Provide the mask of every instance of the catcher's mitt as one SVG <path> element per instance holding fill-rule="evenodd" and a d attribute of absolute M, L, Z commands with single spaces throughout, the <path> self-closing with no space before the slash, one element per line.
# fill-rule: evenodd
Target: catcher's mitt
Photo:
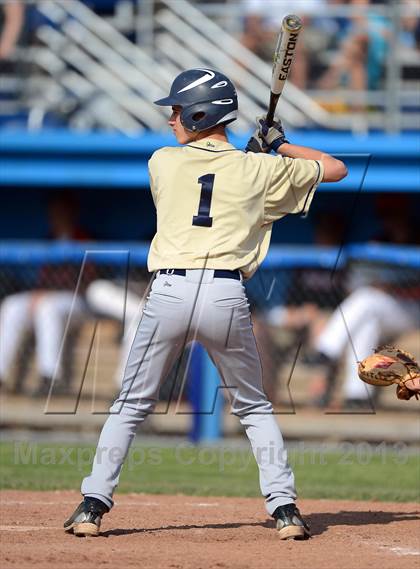
<path fill-rule="evenodd" d="M 386 345 L 375 349 L 374 354 L 367 357 L 358 364 L 358 376 L 365 382 L 373 385 L 386 386 L 393 384 L 397 384 L 396 394 L 399 399 L 409 400 L 414 395 L 418 400 L 418 395 L 420 391 L 420 368 L 413 356 L 409 353 L 392 346 Z"/>

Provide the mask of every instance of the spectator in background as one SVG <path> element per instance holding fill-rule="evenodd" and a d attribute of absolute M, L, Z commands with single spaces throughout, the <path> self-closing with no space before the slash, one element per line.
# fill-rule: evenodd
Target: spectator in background
<path fill-rule="evenodd" d="M 284 303 L 276 305 L 260 314 L 253 315 L 254 332 L 262 361 L 264 385 L 266 391 L 275 403 L 278 403 L 278 379 L 280 366 L 288 362 L 288 357 L 294 358 L 298 351 L 302 353 L 301 349 L 311 345 L 325 325 L 326 319 L 326 309 L 330 309 L 337 304 L 337 296 L 342 299 L 343 277 L 343 271 L 335 270 L 334 279 L 331 278 L 331 270 L 320 267 L 306 267 L 299 269 L 289 270 L 291 275 Z M 319 247 L 335 247 L 342 243 L 343 233 L 345 225 L 340 212 L 330 211 L 316 215 L 314 229 L 314 243 Z M 289 345 L 279 346 L 273 339 L 280 329 L 289 333 Z"/>
<path fill-rule="evenodd" d="M 416 25 L 414 31 L 413 30 L 414 35 L 415 49 L 420 52 L 420 19 L 418 19 L 416 23 Z"/>
<path fill-rule="evenodd" d="M 23 27 L 24 21 L 24 14 L 25 8 L 22 0 L 10 0 L 0 5 L 1 12 L 0 13 L 0 61 L 6 60 L 10 58 L 14 51 Z"/>
<path fill-rule="evenodd" d="M 420 50 L 420 39 L 419 35 L 420 27 L 420 19 L 418 16 L 418 0 L 401 0 L 401 10 L 402 14 L 401 21 L 401 28 L 399 37 L 401 45 L 405 47 Z M 404 10 L 407 9 L 407 12 Z"/>
<path fill-rule="evenodd" d="M 306 27 L 305 32 L 299 40 L 290 77 L 293 83 L 302 89 L 307 88 L 308 70 L 311 58 L 315 53 L 314 44 L 319 45 L 319 41 L 325 41 L 325 33 L 317 34 L 317 26 L 308 26 L 309 18 L 321 16 L 326 6 L 326 0 L 303 0 L 299 2 L 271 0 L 243 0 L 245 16 L 242 43 L 249 49 L 266 61 L 272 61 L 273 54 L 283 18 L 289 14 L 295 14 L 301 17 Z"/>
<path fill-rule="evenodd" d="M 317 84 L 320 89 L 329 90 L 344 86 L 356 91 L 364 91 L 370 89 L 377 89 L 383 76 L 384 72 L 391 34 L 391 22 L 384 16 L 369 8 L 370 0 L 349 0 L 349 4 L 358 9 L 349 24 L 343 31 L 343 36 L 337 53 L 330 67 Z M 364 108 L 357 101 L 354 108 Z"/>
<path fill-rule="evenodd" d="M 389 243 L 401 245 L 411 244 L 416 245 L 420 245 L 420 234 L 418 230 L 418 221 L 415 216 L 419 214 L 413 207 L 406 195 L 389 193 L 390 194 L 380 195 L 376 198 L 375 207 L 380 223 L 380 230 L 376 236 L 371 240 L 375 242 Z"/>
<path fill-rule="evenodd" d="M 85 303 L 80 293 L 84 286 L 83 278 L 78 290 L 79 294 L 75 296 L 75 288 L 78 281 L 80 267 L 66 264 L 42 265 L 39 271 L 36 289 L 29 291 L 10 295 L 5 298 L 0 306 L 0 381 L 6 378 L 17 355 L 27 332 L 32 330 L 35 337 L 36 358 L 39 375 L 39 383 L 33 395 L 38 397 L 47 395 L 53 379 L 55 380 L 53 394 L 63 394 L 68 392 L 70 387 L 64 380 L 61 358 L 65 332 L 75 328 L 80 324 L 86 311 Z M 50 238 L 55 241 L 77 240 L 82 241 L 87 239 L 87 234 L 78 226 L 78 204 L 72 194 L 60 192 L 50 200 L 48 208 L 50 231 Z M 13 389 L 17 394 L 22 391 L 23 377 L 18 377 Z M 85 280 L 92 276 L 89 266 L 83 276 Z M 69 328 L 65 328 L 70 315 Z"/>
<path fill-rule="evenodd" d="M 324 392 L 318 395 L 317 403 L 321 406 L 328 405 L 332 394 L 331 388 L 335 380 L 338 359 L 345 353 L 345 380 L 343 390 L 344 408 L 367 409 L 371 407 L 370 397 L 373 393 L 374 388 L 361 382 L 357 373 L 357 363 L 370 354 L 374 348 L 381 344 L 388 342 L 408 331 L 416 329 L 420 316 L 418 308 L 419 292 L 413 297 L 398 296 L 392 283 L 387 280 L 386 275 L 382 276 L 378 274 L 374 282 L 357 289 L 349 295 L 333 313 L 316 342 L 318 361 L 326 367 L 326 378 Z"/>
<path fill-rule="evenodd" d="M 404 275 L 394 266 L 373 265 L 369 263 L 365 268 L 356 265 L 356 270 L 350 281 L 351 291 L 343 302 L 337 307 L 314 343 L 316 351 L 311 363 L 321 365 L 321 372 L 313 378 L 312 391 L 315 405 L 323 407 L 330 403 L 335 385 L 339 362 L 344 354 L 345 362 L 345 377 L 343 389 L 344 407 L 354 409 L 371 409 L 371 398 L 375 388 L 360 381 L 357 372 L 357 363 L 371 353 L 374 348 L 383 343 L 392 341 L 402 334 L 419 328 L 420 320 L 419 302 L 420 298 L 420 287 L 418 281 L 418 272 L 409 273 L 406 268 Z M 411 217 L 412 212 L 405 196 L 397 195 L 379 196 L 376 202 L 377 213 L 382 222 L 382 231 L 373 241 L 391 244 L 410 245 L 418 243 L 419 235 L 415 232 L 416 224 Z"/>

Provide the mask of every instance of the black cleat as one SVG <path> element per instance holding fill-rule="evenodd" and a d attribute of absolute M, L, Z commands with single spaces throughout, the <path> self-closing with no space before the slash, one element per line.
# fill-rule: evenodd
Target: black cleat
<path fill-rule="evenodd" d="M 303 519 L 298 509 L 295 504 L 291 503 L 283 506 L 279 506 L 271 516 L 276 520 L 276 527 L 279 533 L 280 539 L 291 539 L 302 540 L 307 539 L 311 536 L 310 529 L 306 522 Z"/>
<path fill-rule="evenodd" d="M 105 513 L 109 512 L 109 508 L 101 500 L 91 497 L 86 497 L 79 505 L 69 519 L 64 522 L 64 530 L 67 532 L 71 532 L 77 536 L 98 536 L 102 517 Z"/>

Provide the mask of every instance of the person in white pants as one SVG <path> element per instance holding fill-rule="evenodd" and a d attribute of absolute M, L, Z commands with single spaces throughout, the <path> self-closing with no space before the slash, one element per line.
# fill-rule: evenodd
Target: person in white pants
<path fill-rule="evenodd" d="M 125 368 L 129 354 L 142 313 L 145 300 L 139 295 L 123 286 L 109 280 L 101 279 L 97 279 L 90 284 L 86 290 L 86 300 L 90 309 L 99 314 L 125 323 L 120 357 L 115 376 L 116 384 L 121 388 Z"/>
<path fill-rule="evenodd" d="M 0 383 L 9 373 L 13 362 L 17 356 L 26 332 L 30 330 L 34 331 L 37 367 L 40 378 L 39 386 L 34 392 L 35 397 L 48 395 L 53 379 L 54 383 L 52 395 L 69 391 L 69 385 L 62 380 L 62 347 L 69 331 L 80 325 L 87 308 L 82 295 L 87 283 L 91 281 L 95 273 L 92 265 L 86 264 L 83 274 L 79 274 L 80 267 L 63 259 L 61 264 L 49 264 L 48 260 L 37 268 L 37 280 L 32 290 L 9 295 L 5 298 L 0 306 Z M 90 237 L 79 224 L 79 204 L 77 195 L 71 191 L 54 191 L 48 198 L 47 208 L 48 238 L 44 244 L 57 244 L 61 242 L 84 242 Z M 19 393 L 23 378 L 19 378 L 14 387 Z M 78 292 L 74 293 L 77 282 Z"/>
<path fill-rule="evenodd" d="M 374 388 L 360 381 L 357 371 L 357 363 L 370 354 L 375 347 L 418 326 L 419 320 L 419 307 L 415 301 L 398 298 L 375 286 L 363 286 L 350 294 L 333 313 L 316 342 L 316 350 L 324 356 L 326 361 L 336 362 L 345 352 L 345 376 L 343 397 L 346 402 L 368 406 L 370 398 Z"/>
<path fill-rule="evenodd" d="M 5 298 L 0 307 L 0 375 L 2 379 L 6 378 L 22 344 L 23 337 L 28 330 L 33 330 L 35 337 L 36 360 L 40 381 L 39 385 L 33 395 L 40 396 L 46 395 L 49 391 L 52 379 L 56 379 L 55 394 L 64 387 L 61 383 L 62 370 L 61 359 L 62 346 L 68 321 L 71 328 L 81 323 L 85 310 L 85 304 L 81 297 L 76 296 L 70 291 L 48 291 L 40 290 L 13 294 Z"/>

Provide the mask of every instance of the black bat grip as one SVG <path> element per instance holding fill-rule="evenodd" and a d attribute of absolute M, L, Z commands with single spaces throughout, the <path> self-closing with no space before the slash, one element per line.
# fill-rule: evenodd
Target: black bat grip
<path fill-rule="evenodd" d="M 268 127 L 271 127 L 274 121 L 274 115 L 278 100 L 279 100 L 279 95 L 277 95 L 271 92 L 270 95 L 270 101 L 268 110 L 266 118 L 266 123 Z"/>

